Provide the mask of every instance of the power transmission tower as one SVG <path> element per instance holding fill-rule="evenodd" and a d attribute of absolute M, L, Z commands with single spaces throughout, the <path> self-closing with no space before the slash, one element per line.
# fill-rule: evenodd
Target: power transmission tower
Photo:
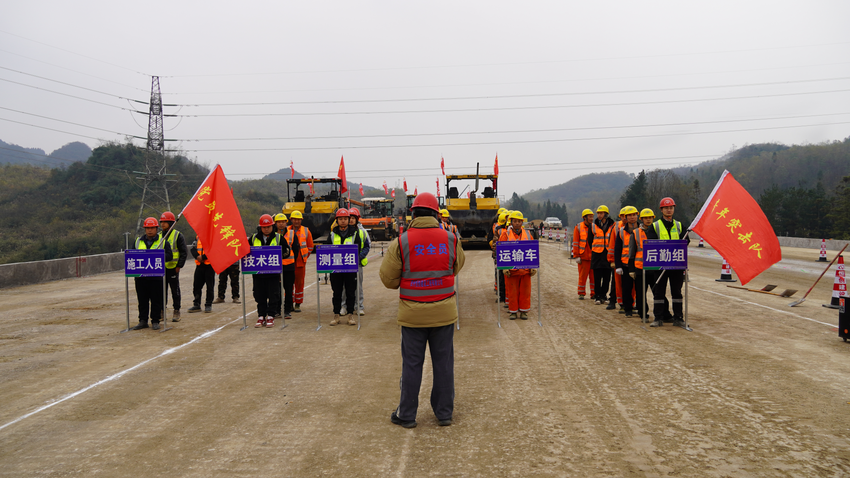
<path fill-rule="evenodd" d="M 139 175 L 135 178 L 143 181 L 143 189 L 142 198 L 136 230 L 137 234 L 141 234 L 141 226 L 146 214 L 158 218 L 161 212 L 170 210 L 170 202 L 168 192 L 168 175 L 166 169 L 166 157 L 164 151 L 164 137 L 162 100 L 158 76 L 152 76 L 151 95 L 149 106 L 149 121 L 144 171 L 133 171 Z"/>

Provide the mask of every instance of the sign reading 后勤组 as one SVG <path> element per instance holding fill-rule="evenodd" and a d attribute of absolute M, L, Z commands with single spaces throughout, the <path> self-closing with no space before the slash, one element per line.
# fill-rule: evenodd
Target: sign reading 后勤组
<path fill-rule="evenodd" d="M 539 269 L 539 243 L 536 241 L 502 241 L 497 243 L 496 257 L 498 269 Z"/>
<path fill-rule="evenodd" d="M 358 271 L 358 246 L 355 244 L 346 244 L 342 245 L 325 245 L 317 246 L 316 251 L 316 257 L 317 273 L 349 273 Z"/>
<path fill-rule="evenodd" d="M 248 254 L 242 257 L 241 262 L 241 269 L 243 274 L 280 274 L 282 270 L 281 258 L 282 254 L 282 250 L 280 246 L 251 246 Z"/>
<path fill-rule="evenodd" d="M 162 277 L 165 273 L 165 251 L 162 249 L 127 249 L 124 255 L 125 277 Z"/>
<path fill-rule="evenodd" d="M 643 243 L 643 270 L 683 270 L 687 269 L 687 258 L 688 240 L 645 240 Z"/>

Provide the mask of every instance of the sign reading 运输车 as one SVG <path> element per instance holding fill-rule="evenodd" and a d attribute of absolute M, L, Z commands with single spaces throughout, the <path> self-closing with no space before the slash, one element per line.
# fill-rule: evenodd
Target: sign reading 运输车
<path fill-rule="evenodd" d="M 165 251 L 162 249 L 127 249 L 124 255 L 125 277 L 162 277 L 165 273 Z"/>
<path fill-rule="evenodd" d="M 645 240 L 643 243 L 643 270 L 685 270 L 688 268 L 687 259 L 688 240 Z"/>
<path fill-rule="evenodd" d="M 539 243 L 536 241 L 503 241 L 497 243 L 496 257 L 498 269 L 539 269 Z"/>
<path fill-rule="evenodd" d="M 282 250 L 280 246 L 250 246 L 250 253 L 241 258 L 241 266 L 242 274 L 280 274 L 282 270 L 281 258 L 282 254 Z"/>
<path fill-rule="evenodd" d="M 316 259 L 317 273 L 349 273 L 358 271 L 358 246 L 355 244 L 345 244 L 343 245 L 321 245 L 316 247 Z"/>

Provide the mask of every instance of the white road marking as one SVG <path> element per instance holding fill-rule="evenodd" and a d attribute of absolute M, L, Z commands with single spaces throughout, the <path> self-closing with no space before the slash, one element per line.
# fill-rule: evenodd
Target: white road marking
<path fill-rule="evenodd" d="M 733 299 L 749 304 L 764 308 L 796 317 L 824 325 L 832 327 L 837 327 L 837 325 L 823 322 L 813 319 L 796 314 L 791 312 L 785 311 L 760 304 L 748 301 L 732 296 L 693 286 L 688 286 L 691 288 L 702 291 L 707 292 L 718 295 L 728 298 Z"/>

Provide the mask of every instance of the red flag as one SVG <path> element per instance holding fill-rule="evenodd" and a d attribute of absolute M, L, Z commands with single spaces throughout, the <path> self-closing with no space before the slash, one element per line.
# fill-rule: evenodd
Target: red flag
<path fill-rule="evenodd" d="M 439 198 L 440 194 L 440 184 L 439 177 L 436 181 L 437 190 L 437 194 L 436 194 Z"/>
<path fill-rule="evenodd" d="M 403 188 L 405 193 L 409 192 L 408 191 L 407 182 L 405 177 L 403 180 Z"/>
<path fill-rule="evenodd" d="M 707 241 L 734 268 L 743 285 L 775 263 L 781 260 L 781 249 L 773 228 L 755 200 L 732 176 L 728 171 L 724 171 L 713 191 L 690 227 L 694 231 Z"/>
<path fill-rule="evenodd" d="M 445 177 L 444 160 L 444 159 L 441 155 L 441 167 L 442 173 Z"/>
<path fill-rule="evenodd" d="M 294 177 L 294 166 L 293 161 L 290 161 L 291 177 L 292 180 Z"/>
<path fill-rule="evenodd" d="M 470 192 L 467 192 L 467 197 L 470 198 Z"/>
<path fill-rule="evenodd" d="M 340 193 L 344 193 L 348 191 L 347 185 L 345 169 L 344 163 L 344 159 L 341 155 L 341 160 L 338 173 L 338 178 L 341 179 Z"/>
<path fill-rule="evenodd" d="M 494 166 L 494 175 L 498 176 L 499 172 L 498 161 L 498 154 L 496 154 Z"/>
<path fill-rule="evenodd" d="M 315 194 L 314 189 L 313 181 L 310 181 L 309 184 L 309 188 L 310 194 L 311 196 Z"/>
<path fill-rule="evenodd" d="M 413 195 L 416 196 L 418 196 L 418 187 L 415 187 Z"/>
<path fill-rule="evenodd" d="M 385 194 L 389 194 L 388 188 L 386 182 L 387 181 L 384 181 L 383 185 L 384 191 L 385 189 Z"/>
<path fill-rule="evenodd" d="M 364 194 L 362 183 L 360 183 L 359 186 L 359 192 L 362 197 Z"/>
<path fill-rule="evenodd" d="M 217 165 L 209 175 L 180 214 L 180 216 L 185 216 L 190 225 L 194 229 L 215 272 L 220 273 L 250 252 L 250 247 L 241 216 L 221 166 Z"/>
<path fill-rule="evenodd" d="M 391 197 L 394 199 L 396 197 L 395 190 L 394 188 L 391 192 Z"/>

